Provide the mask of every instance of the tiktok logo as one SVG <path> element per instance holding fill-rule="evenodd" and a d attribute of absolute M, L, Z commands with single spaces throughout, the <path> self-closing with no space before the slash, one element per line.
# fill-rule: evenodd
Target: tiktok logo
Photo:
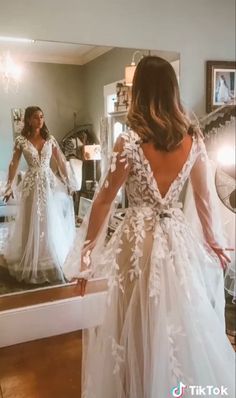
<path fill-rule="evenodd" d="M 185 390 L 188 387 L 181 382 L 176 386 L 178 387 L 174 387 L 171 391 L 173 397 L 179 398 L 183 397 Z"/>

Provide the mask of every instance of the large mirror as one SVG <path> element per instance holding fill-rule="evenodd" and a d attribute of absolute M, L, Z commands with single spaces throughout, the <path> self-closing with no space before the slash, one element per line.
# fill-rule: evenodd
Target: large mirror
<path fill-rule="evenodd" d="M 63 272 L 63 263 L 76 231 L 89 208 L 97 183 L 107 164 L 108 154 L 117 135 L 126 128 L 126 114 L 129 103 L 130 93 L 129 79 L 133 64 L 137 63 L 142 56 L 150 53 L 161 56 L 171 62 L 179 78 L 180 53 L 150 50 L 104 47 L 97 47 L 85 45 L 37 41 L 33 42 L 7 42 L 1 41 L 0 46 L 1 81 L 0 86 L 0 224 L 0 296 L 29 292 L 28 291 L 65 285 L 69 283 Z M 27 118 L 31 129 L 36 124 L 45 123 L 52 138 L 52 154 L 46 144 L 40 150 L 27 134 L 22 138 L 21 134 L 24 126 L 25 109 L 32 106 L 39 106 Z M 17 168 L 11 188 L 13 192 L 7 204 L 3 201 L 10 165 Z M 64 183 L 65 172 L 73 182 L 70 193 Z M 37 169 L 42 161 L 46 164 L 46 174 L 40 174 Z M 125 205 L 125 196 L 120 191 L 118 200 L 121 208 Z M 17 152 L 20 147 L 26 155 L 26 159 L 22 155 L 18 166 Z M 45 193 L 44 188 L 48 183 L 48 177 L 53 190 Z M 29 190 L 23 207 L 21 197 Z M 46 237 L 42 223 L 48 224 Z M 112 224 L 110 233 L 117 225 Z M 13 229 L 17 220 L 18 228 Z M 40 178 L 46 181 L 37 183 Z M 41 210 L 41 201 L 45 204 Z M 49 197 L 52 192 L 54 197 Z"/>

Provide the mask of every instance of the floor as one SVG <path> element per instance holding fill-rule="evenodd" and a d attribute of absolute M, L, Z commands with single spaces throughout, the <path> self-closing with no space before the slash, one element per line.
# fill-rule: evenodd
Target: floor
<path fill-rule="evenodd" d="M 80 398 L 81 382 L 80 383 L 82 351 L 82 333 L 79 331 L 63 335 L 3 348 L 0 351 L 0 398 Z M 235 343 L 235 338 L 230 337 L 231 341 Z"/>
<path fill-rule="evenodd" d="M 81 386 L 80 382 L 82 347 L 82 333 L 79 331 L 63 335 L 21 344 L 0 349 L 0 398 L 79 398 Z"/>

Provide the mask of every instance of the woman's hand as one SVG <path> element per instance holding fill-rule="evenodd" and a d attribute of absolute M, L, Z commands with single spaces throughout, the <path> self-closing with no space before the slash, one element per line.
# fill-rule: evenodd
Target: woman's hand
<path fill-rule="evenodd" d="M 73 196 L 73 195 L 75 191 L 68 185 L 67 186 L 67 193 L 69 196 Z"/>
<path fill-rule="evenodd" d="M 83 278 L 78 278 L 77 281 L 76 289 L 78 293 L 78 295 L 83 297 L 85 294 L 87 284 L 88 280 Z"/>
<path fill-rule="evenodd" d="M 91 251 L 88 244 L 88 246 L 83 249 L 81 255 L 81 267 L 79 276 L 77 279 L 77 285 L 79 296 L 84 296 L 85 293 L 88 280 L 91 276 L 92 275 L 91 266 L 91 259 L 90 254 L 91 256 Z M 89 242 L 84 242 L 87 243 Z"/>
<path fill-rule="evenodd" d="M 13 200 L 14 198 L 13 192 L 11 188 L 8 188 L 5 193 L 3 199 L 3 200 L 6 204 L 12 196 Z"/>
<path fill-rule="evenodd" d="M 226 270 L 228 265 L 231 261 L 231 259 L 226 255 L 225 251 L 233 251 L 235 250 L 231 248 L 227 248 L 223 249 L 218 247 L 215 247 L 211 246 L 212 249 L 218 257 L 220 261 L 221 266 L 223 270 Z"/>

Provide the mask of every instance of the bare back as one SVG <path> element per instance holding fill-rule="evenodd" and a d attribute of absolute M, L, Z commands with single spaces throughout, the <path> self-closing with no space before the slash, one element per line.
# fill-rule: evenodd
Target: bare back
<path fill-rule="evenodd" d="M 192 137 L 188 134 L 177 148 L 170 152 L 161 151 L 156 149 L 152 143 L 143 143 L 141 146 L 145 157 L 149 163 L 155 179 L 157 183 L 161 195 L 163 198 L 166 194 L 171 184 L 179 174 L 187 160 L 191 150 L 192 144 Z"/>

